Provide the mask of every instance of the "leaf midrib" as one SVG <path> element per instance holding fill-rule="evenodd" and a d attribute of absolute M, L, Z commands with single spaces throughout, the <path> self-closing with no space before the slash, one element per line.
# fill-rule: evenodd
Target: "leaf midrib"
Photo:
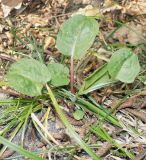
<path fill-rule="evenodd" d="M 77 35 L 74 37 L 76 37 L 72 46 L 73 46 L 71 50 L 71 59 L 74 58 L 75 52 L 76 44 L 81 32 L 83 26 L 85 22 L 83 21 L 81 24 L 80 30 L 79 30 Z M 78 56 L 77 57 L 78 59 Z"/>

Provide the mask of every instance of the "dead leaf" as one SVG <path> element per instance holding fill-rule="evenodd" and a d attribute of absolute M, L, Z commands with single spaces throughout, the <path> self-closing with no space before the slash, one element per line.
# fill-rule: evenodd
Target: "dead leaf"
<path fill-rule="evenodd" d="M 134 25 L 133 22 L 130 26 L 131 30 L 129 31 L 127 36 L 129 43 L 131 43 L 133 45 L 137 45 L 141 43 L 142 43 L 142 38 L 141 37 L 143 34 L 143 27 L 142 26 L 138 24 L 139 25 Z M 134 32 L 135 31 L 137 32 Z"/>
<path fill-rule="evenodd" d="M 55 46 L 55 39 L 52 37 L 46 37 L 45 39 L 44 46 L 44 50 L 48 49 L 48 48 L 53 46 L 54 44 Z"/>
<path fill-rule="evenodd" d="M 146 149 L 142 149 L 144 150 L 142 151 L 137 155 L 136 156 L 134 160 L 143 160 L 145 158 L 146 154 Z"/>
<path fill-rule="evenodd" d="M 90 4 L 92 0 L 83 0 L 82 3 L 85 4 Z"/>
<path fill-rule="evenodd" d="M 5 27 L 4 25 L 0 24 L 0 33 L 2 33 Z"/>
<path fill-rule="evenodd" d="M 84 8 L 81 8 L 76 12 L 72 14 L 72 16 L 82 14 L 80 15 L 91 16 L 95 16 L 100 15 L 100 12 L 98 8 L 96 7 L 91 6 L 93 5 L 88 5 Z"/>
<path fill-rule="evenodd" d="M 111 7 L 116 4 L 113 0 L 105 0 L 104 3 L 104 7 L 108 7 L 106 8 Z"/>
<path fill-rule="evenodd" d="M 51 133 L 55 139 L 60 140 L 64 142 L 70 141 L 70 137 L 66 134 L 61 132 L 54 132 L 54 134 L 51 130 Z"/>
<path fill-rule="evenodd" d="M 81 4 L 82 2 L 82 0 L 73 0 L 73 3 L 76 4 Z"/>
<path fill-rule="evenodd" d="M 112 0 L 105 0 L 103 6 L 103 8 L 101 10 L 102 13 L 110 12 L 116 10 L 121 10 L 122 8 L 123 7 L 116 2 Z"/>
<path fill-rule="evenodd" d="M 81 138 L 84 138 L 86 131 L 86 129 L 82 127 L 78 127 L 76 126 L 74 127 L 76 132 L 78 132 Z"/>
<path fill-rule="evenodd" d="M 33 14 L 29 14 L 27 17 L 27 21 L 36 27 L 40 26 L 43 27 L 48 25 L 48 19 L 45 17 L 38 15 Z"/>
<path fill-rule="evenodd" d="M 124 13 L 131 15 L 139 15 L 146 14 L 146 1 L 144 0 L 136 0 L 124 1 L 119 4 L 113 0 L 105 0 L 104 3 L 102 10 L 102 13 L 109 12 L 110 12 L 114 10 L 121 10 L 123 14 Z"/>
<path fill-rule="evenodd" d="M 7 17 L 11 11 L 11 10 L 16 9 L 20 9 L 22 4 L 23 0 L 1 0 L 1 4 L 4 16 L 5 17 Z"/>
<path fill-rule="evenodd" d="M 73 3 L 76 4 L 91 4 L 92 2 L 92 0 L 73 0 Z"/>
<path fill-rule="evenodd" d="M 120 43 L 124 43 L 128 42 L 133 45 L 137 45 L 143 43 L 143 38 L 142 40 L 143 32 L 143 26 L 138 24 L 136 25 L 132 22 L 130 23 L 126 23 L 128 24 L 124 25 L 115 32 L 114 37 L 114 38 L 119 40 Z"/>
<path fill-rule="evenodd" d="M 8 32 L 5 32 L 6 35 L 8 39 L 8 45 L 10 45 L 10 47 L 13 43 L 13 37 L 12 33 Z"/>
<path fill-rule="evenodd" d="M 100 150 L 97 150 L 96 154 L 101 157 L 102 156 L 104 156 L 112 147 L 112 143 L 110 142 L 104 142 L 101 148 L 98 149 Z"/>
<path fill-rule="evenodd" d="M 62 5 L 65 5 L 67 2 L 67 0 L 57 0 L 58 3 Z"/>
<path fill-rule="evenodd" d="M 139 15 L 146 14 L 146 1 L 144 0 L 139 0 L 135 1 L 130 1 L 125 4 L 125 7 L 123 7 L 123 13 L 127 13 L 131 15 Z"/>
<path fill-rule="evenodd" d="M 1 0 L 1 2 L 3 5 L 8 6 L 14 8 L 19 5 L 19 4 L 23 2 L 23 0 Z"/>
<path fill-rule="evenodd" d="M 128 28 L 125 26 L 120 27 L 114 34 L 114 37 L 112 38 L 118 39 L 120 43 L 125 43 L 126 41 L 127 36 L 128 32 Z"/>

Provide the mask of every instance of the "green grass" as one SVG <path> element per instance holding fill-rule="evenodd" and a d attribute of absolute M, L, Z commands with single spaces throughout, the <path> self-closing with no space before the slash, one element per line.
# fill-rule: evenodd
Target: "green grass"
<path fill-rule="evenodd" d="M 32 159 L 33 160 L 44 160 L 44 159 L 37 156 L 36 154 L 29 152 L 21 147 L 16 145 L 13 143 L 12 143 L 6 139 L 1 136 L 0 137 L 0 143 L 15 151 L 16 151 L 21 154 L 27 157 Z"/>
<path fill-rule="evenodd" d="M 72 126 L 65 116 L 63 111 L 61 110 L 58 102 L 63 100 L 76 106 L 84 109 L 84 111 L 88 114 L 89 111 L 91 113 L 96 117 L 97 121 L 96 125 L 92 126 L 87 126 L 87 130 L 90 134 L 94 133 L 97 137 L 99 142 L 104 141 L 110 142 L 114 145 L 110 152 L 118 150 L 120 152 L 127 158 L 134 159 L 134 154 L 123 146 L 116 142 L 114 138 L 108 133 L 102 125 L 107 124 L 107 123 L 112 125 L 116 128 L 120 128 L 130 135 L 134 135 L 140 137 L 146 138 L 143 134 L 139 133 L 136 129 L 126 124 L 125 124 L 114 115 L 112 114 L 113 110 L 108 109 L 103 106 L 98 104 L 92 97 L 88 95 L 82 96 L 75 95 L 70 92 L 67 87 L 62 90 L 57 88 L 53 89 L 47 88 L 49 90 L 43 90 L 44 94 L 41 96 L 32 99 L 28 97 L 22 98 L 21 97 L 7 100 L 0 100 L 0 118 L 0 126 L 3 126 L 3 128 L 0 132 L 0 143 L 4 145 L 0 152 L 1 156 L 7 148 L 7 147 L 19 153 L 20 155 L 14 157 L 6 158 L 9 159 L 27 157 L 33 159 L 40 160 L 43 158 L 38 157 L 39 154 L 44 153 L 52 153 L 59 152 L 59 154 L 69 154 L 71 159 L 83 148 L 93 159 L 97 160 L 102 158 L 97 156 L 93 151 L 102 147 L 98 144 L 89 144 L 89 138 L 82 140 L 79 136 L 74 130 Z M 70 136 L 76 140 L 77 144 L 72 146 L 60 144 L 57 144 L 54 140 L 50 138 L 48 131 L 46 131 L 45 125 L 36 119 L 36 113 L 42 112 L 42 109 L 48 110 L 45 104 L 46 102 L 50 104 L 52 103 L 58 115 L 68 130 L 69 130 Z M 16 41 L 20 43 L 27 48 L 27 53 L 20 52 L 14 47 L 13 49 L 15 54 L 19 54 L 23 56 L 31 56 L 38 59 L 42 62 L 44 62 L 43 52 L 43 44 L 38 43 L 32 34 L 31 37 L 24 37 L 24 39 L 20 39 L 17 35 L 16 29 L 12 29 L 12 32 Z M 28 124 L 32 122 L 37 131 L 40 135 L 51 147 L 44 150 L 37 151 L 33 153 L 25 150 L 23 147 L 24 142 Z M 130 47 L 134 47 L 126 44 L 116 43 L 110 44 L 104 44 L 108 49 L 112 50 L 116 47 L 123 46 Z M 11 142 L 15 137 L 20 130 L 22 131 L 21 134 L 20 146 L 15 145 Z M 124 91 L 125 97 L 129 96 L 131 92 L 136 92 L 137 88 L 136 89 Z M 106 41 L 112 36 L 114 32 L 107 37 Z M 0 86 L 7 85 L 4 81 Z M 122 26 L 123 24 L 119 22 L 118 25 Z M 31 45 L 33 49 L 30 48 L 27 44 Z M 141 88 L 137 91 L 140 92 Z"/>

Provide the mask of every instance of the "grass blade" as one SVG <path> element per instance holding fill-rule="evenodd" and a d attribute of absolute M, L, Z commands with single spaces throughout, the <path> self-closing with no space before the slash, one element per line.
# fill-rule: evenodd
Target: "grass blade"
<path fill-rule="evenodd" d="M 106 112 L 96 105 L 95 105 L 91 103 L 86 100 L 83 100 L 85 99 L 78 97 L 80 96 L 76 96 L 72 94 L 66 90 L 62 90 L 59 94 L 61 95 L 59 96 L 65 97 L 72 100 L 73 101 L 80 106 L 81 105 L 86 109 L 90 110 L 91 112 L 98 115 L 107 121 L 121 128 L 121 126 L 117 118 L 110 114 L 109 113 L 108 111 Z"/>
<path fill-rule="evenodd" d="M 64 124 L 66 128 L 67 128 L 70 134 L 76 141 L 81 147 L 82 148 L 91 156 L 93 160 L 101 160 L 101 158 L 96 155 L 92 150 L 79 136 L 74 130 L 70 123 L 68 121 L 64 114 L 60 108 L 59 105 L 56 100 L 53 93 L 52 92 L 48 85 L 46 85 L 46 87 L 48 91 L 48 93 L 56 110 L 60 118 Z"/>
<path fill-rule="evenodd" d="M 0 137 L 0 144 L 6 145 L 7 147 L 25 156 L 32 159 L 33 160 L 44 160 L 44 159 L 40 157 L 35 154 L 28 151 L 19 146 L 18 146 L 15 144 L 10 142 L 1 136 Z"/>
<path fill-rule="evenodd" d="M 131 159 L 134 159 L 135 156 L 130 152 L 128 151 L 124 148 L 118 143 L 113 139 L 112 138 L 102 127 L 98 126 L 99 127 L 94 128 L 96 127 L 92 128 L 90 128 L 90 130 L 101 138 L 109 142 L 110 142 L 124 153 Z"/>

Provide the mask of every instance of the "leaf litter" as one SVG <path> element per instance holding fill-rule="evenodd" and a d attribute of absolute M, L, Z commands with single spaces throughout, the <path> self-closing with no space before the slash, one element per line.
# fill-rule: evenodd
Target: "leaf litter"
<path fill-rule="evenodd" d="M 106 19 L 101 19 L 101 23 L 100 27 L 105 37 L 115 29 L 116 29 L 114 21 L 117 11 L 119 16 L 116 20 L 121 20 L 122 16 L 122 22 L 125 23 L 129 27 L 122 26 L 115 32 L 113 37 L 111 36 L 105 41 L 102 39 L 99 41 L 107 47 L 103 48 L 108 52 L 110 46 L 106 46 L 106 42 L 108 39 L 110 43 L 129 44 L 137 46 L 138 45 L 145 45 L 143 40 L 140 36 L 145 36 L 145 30 L 143 22 L 146 19 L 140 15 L 145 14 L 145 3 L 143 0 L 139 1 L 123 1 L 122 4 L 111 0 L 109 1 L 100 2 L 100 5 L 93 1 L 88 2 L 82 1 L 78 4 L 74 1 L 73 3 L 65 1 L 61 2 L 55 1 L 50 2 L 44 1 L 42 9 L 38 3 L 38 8 L 33 14 L 28 12 L 27 7 L 21 14 L 17 14 L 15 19 L 12 15 L 12 19 L 4 20 L 2 14 L 1 14 L 3 28 L 1 32 L 1 42 L 2 40 L 0 57 L 2 57 L 2 63 L 1 67 L 7 70 L 10 62 L 8 55 L 13 59 L 18 60 L 22 55 L 17 55 L 17 51 L 29 55 L 33 53 L 31 48 L 29 52 L 25 47 L 25 45 L 20 43 L 16 42 L 16 37 L 12 36 L 11 29 L 15 26 L 19 37 L 26 40 L 24 35 L 29 36 L 33 35 L 37 41 L 37 43 L 39 39 L 42 46 L 44 38 L 52 37 L 52 40 L 46 40 L 44 49 L 46 50 L 45 55 L 45 60 L 49 59 L 53 59 L 53 61 L 60 60 L 60 53 L 56 50 L 55 45 L 55 38 L 61 24 L 67 19 L 75 12 L 86 14 L 94 16 L 99 16 L 106 15 Z M 145 136 L 146 132 L 145 127 L 145 112 L 144 114 L 145 106 L 145 95 L 141 96 L 132 97 L 128 98 L 127 102 L 123 103 L 117 110 L 116 115 L 121 122 L 123 122 L 123 131 L 112 138 L 115 140 L 127 149 L 132 148 L 132 150 L 137 156 L 140 152 L 138 148 L 140 144 L 144 149 L 146 144 Z M 146 87 L 141 83 L 139 84 L 135 81 L 134 83 L 126 86 L 121 86 L 121 84 L 116 84 L 112 89 L 110 94 L 106 96 L 105 92 L 106 88 L 94 92 L 101 98 L 105 97 L 103 101 L 99 102 L 105 107 L 109 107 L 112 101 L 116 100 L 120 101 L 129 90 L 133 90 L 137 84 L 137 88 L 141 90 Z M 85 128 L 86 132 L 82 129 L 81 132 L 82 137 L 88 140 L 88 136 L 92 136 L 87 127 L 90 123 L 94 117 L 92 112 L 86 112 L 82 122 L 76 120 L 72 123 L 69 117 L 69 121 L 75 126 L 82 125 L 81 127 L 77 128 L 77 132 L 80 132 L 80 129 Z M 118 151 L 115 153 L 113 148 L 109 147 L 108 149 L 101 146 L 102 142 L 101 138 L 95 141 L 99 143 L 99 152 L 101 147 L 102 148 L 103 150 L 101 155 L 104 155 L 104 159 L 125 159 L 123 155 Z M 4 4 L 3 11 L 5 17 L 11 16 L 11 11 L 16 8 L 17 10 L 17 6 L 16 2 L 22 7 L 23 3 L 16 1 L 10 6 L 7 3 L 7 1 L 0 1 Z M 49 116 L 52 122 L 49 121 L 50 127 L 55 125 L 56 123 L 53 111 L 50 116 Z M 81 78 L 86 77 L 94 71 L 90 70 L 85 71 Z M 54 151 L 53 155 L 60 158 L 58 159 L 63 159 L 66 155 L 62 158 L 62 154 L 61 152 L 57 154 Z M 113 127 L 116 129 L 118 128 L 109 124 L 104 128 L 108 131 Z M 58 128 L 55 132 L 59 133 L 58 130 L 67 135 L 69 133 L 65 133 L 65 129 Z M 126 16 L 136 16 L 140 18 L 133 17 L 136 19 L 134 20 L 126 19 Z M 104 62 L 100 58 L 97 62 L 95 57 L 91 55 L 95 59 L 91 62 L 95 61 L 100 64 Z M 80 154 L 81 158 L 88 159 L 88 155 Z M 140 135 L 133 131 L 130 127 L 137 129 L 139 131 Z M 25 142 L 29 150 L 31 150 L 31 146 L 28 145 L 29 140 Z M 20 137 L 19 136 L 12 142 L 19 142 Z M 95 45 L 93 45 L 92 50 L 100 49 Z M 135 107 L 138 109 L 123 109 L 128 107 Z M 50 133 L 54 134 L 54 129 L 50 128 Z M 69 144 L 70 140 L 66 139 L 65 143 Z M 9 10 L 5 10 L 7 5 L 10 7 Z M 64 135 L 59 141 L 64 141 Z M 67 111 L 64 108 L 64 112 L 69 112 L 70 114 L 70 109 Z M 28 41 L 25 43 L 32 45 L 32 43 Z M 73 4 L 77 6 L 77 9 L 74 9 Z M 72 115 L 72 120 L 74 120 L 73 115 L 69 114 L 70 118 Z M 66 65 L 70 63 L 65 59 Z M 44 113 L 46 112 L 45 108 L 41 111 Z M 98 118 L 95 120 L 93 120 L 94 123 L 99 120 Z M 15 45 L 15 51 L 11 46 Z M 32 150 L 38 150 L 35 146 Z M 139 52 L 144 52 L 141 48 Z M 139 111 L 139 109 L 143 108 L 143 111 Z M 76 159 L 80 159 L 76 154 Z M 145 68 L 142 68 L 142 71 L 145 71 Z M 14 96 L 18 97 L 21 95 L 16 95 Z M 72 107 L 72 103 L 68 105 Z M 33 137 L 37 139 L 37 135 Z M 39 140 L 36 140 L 36 144 L 39 141 Z M 120 93 L 115 94 L 116 91 Z M 39 113 L 38 115 L 40 118 L 41 116 Z M 90 8 L 88 5 L 91 3 Z M 133 32 L 134 29 L 137 33 Z M 138 51 L 138 56 L 140 54 Z M 45 145 L 46 149 L 48 147 Z M 74 145 L 74 142 L 71 143 Z M 79 12 L 76 10 L 80 10 Z M 114 96 L 112 95 L 114 92 Z"/>

